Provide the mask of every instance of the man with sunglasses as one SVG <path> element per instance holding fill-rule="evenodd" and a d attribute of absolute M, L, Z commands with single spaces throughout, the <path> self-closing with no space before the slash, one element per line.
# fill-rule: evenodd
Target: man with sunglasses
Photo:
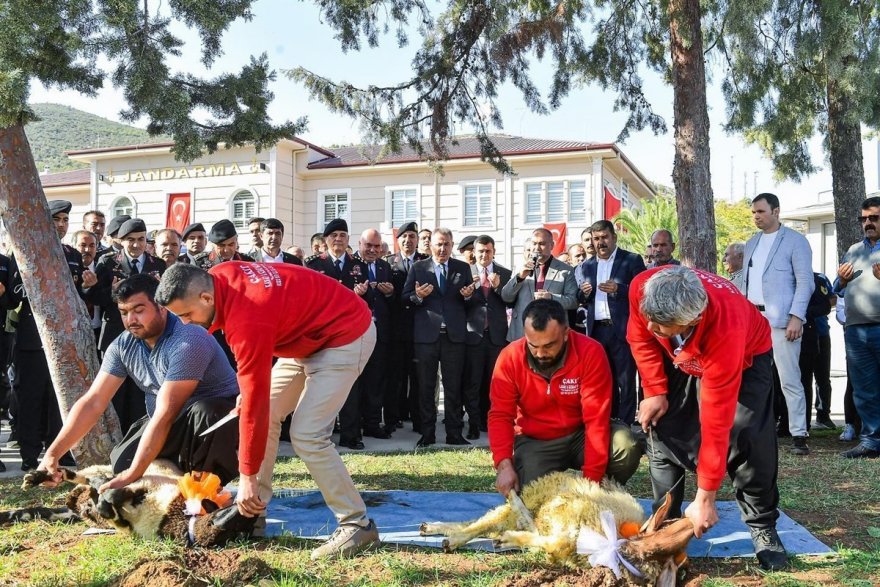
<path fill-rule="evenodd" d="M 880 457 L 880 391 L 876 385 L 880 372 L 880 269 L 880 197 L 870 197 L 862 203 L 859 218 L 865 239 L 850 246 L 839 269 L 834 292 L 844 297 L 846 310 L 845 341 L 849 375 L 853 388 L 853 399 L 862 423 L 859 445 L 842 453 L 842 457 L 851 459 Z"/>

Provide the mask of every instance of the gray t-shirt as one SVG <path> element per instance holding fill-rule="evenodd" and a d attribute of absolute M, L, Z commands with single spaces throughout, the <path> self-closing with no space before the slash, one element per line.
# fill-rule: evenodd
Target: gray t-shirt
<path fill-rule="evenodd" d="M 199 384 L 187 402 L 186 407 L 200 399 L 237 396 L 239 392 L 236 375 L 218 342 L 203 328 L 194 324 L 186 325 L 168 311 L 165 330 L 152 350 L 145 342 L 125 332 L 114 340 L 105 353 L 101 370 L 117 377 L 130 377 L 144 391 L 147 413 L 152 417 L 156 407 L 156 398 L 164 381 L 198 380 Z"/>

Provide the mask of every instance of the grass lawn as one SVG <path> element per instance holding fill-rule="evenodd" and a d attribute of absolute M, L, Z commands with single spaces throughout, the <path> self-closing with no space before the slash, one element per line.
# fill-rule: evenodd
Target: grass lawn
<path fill-rule="evenodd" d="M 163 587 L 167 585 L 354 586 L 431 585 L 536 587 L 540 585 L 581 585 L 577 573 L 561 573 L 547 564 L 540 553 L 499 554 L 465 552 L 450 554 L 430 550 L 386 548 L 351 560 L 311 563 L 308 556 L 313 543 L 291 538 L 259 540 L 210 551 L 187 550 L 173 544 L 135 539 L 120 535 L 81 537 L 84 525 L 25 523 L 0 529 L 0 585 L 101 585 Z M 880 585 L 880 461 L 845 462 L 836 455 L 845 446 L 831 433 L 818 432 L 811 440 L 812 453 L 808 458 L 789 456 L 786 441 L 781 442 L 779 482 L 782 509 L 838 552 L 833 558 L 797 558 L 790 573 L 763 574 L 753 559 L 701 559 L 691 561 L 687 584 L 717 587 L 728 585 L 832 585 L 865 586 Z M 414 490 L 493 491 L 495 480 L 488 451 L 474 449 L 381 455 L 347 455 L 344 459 L 358 487 L 365 490 L 410 489 Z M 64 491 L 20 492 L 18 479 L 0 480 L 0 508 L 6 509 L 39 502 L 62 504 Z M 283 458 L 276 468 L 276 487 L 307 488 L 314 487 L 301 461 Z M 640 498 L 651 495 L 645 462 L 627 487 Z M 727 484 L 720 499 L 732 499 Z M 693 494 L 692 478 L 687 494 Z"/>

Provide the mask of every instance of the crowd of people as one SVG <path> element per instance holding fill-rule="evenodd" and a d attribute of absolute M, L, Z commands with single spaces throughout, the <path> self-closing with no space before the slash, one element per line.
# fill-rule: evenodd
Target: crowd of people
<path fill-rule="evenodd" d="M 624 484 L 637 468 L 647 434 L 653 439 L 649 460 L 655 500 L 673 493 L 673 510 L 680 514 L 685 470 L 696 471 L 698 492 L 687 512 L 698 536 L 718 521 L 713 499 L 725 473 L 731 478 L 762 566 L 780 569 L 788 560 L 777 534 L 776 437 L 790 436 L 792 454 L 809 455 L 808 430 L 837 427 L 831 419 L 829 314 L 836 304 L 845 332 L 849 379 L 843 440 L 861 439 L 843 458 L 880 457 L 880 410 L 874 383 L 880 374 L 880 197 L 865 200 L 859 220 L 866 238 L 849 249 L 833 282 L 812 270 L 812 252 L 805 236 L 780 224 L 777 196 L 764 192 L 751 201 L 756 233 L 747 243 L 729 243 L 722 259 L 728 279 L 679 266 L 673 232 L 660 228 L 653 233 L 644 255 L 618 247 L 614 223 L 604 219 L 593 224 L 563 253 L 555 257 L 553 233 L 543 227 L 531 231 L 515 268 L 496 263 L 495 241 L 487 235 L 454 236 L 448 228 L 427 229 L 409 221 L 398 228 L 392 252 L 377 229 L 366 229 L 354 243 L 345 219 L 335 219 L 311 238 L 307 252 L 297 245 L 282 251 L 285 225 L 275 218 L 250 218 L 246 244 L 231 221 L 149 231 L 143 220 L 89 211 L 68 240 L 70 202 L 55 200 L 48 203 L 76 287 L 91 319 L 102 369 L 94 384 L 62 423 L 41 344 L 14 256 L 0 256 L 0 301 L 8 313 L 2 355 L 10 364 L 0 406 L 10 418 L 24 470 L 74 464 L 69 451 L 112 401 L 126 438 L 113 452 L 114 488 L 133 481 L 156 456 L 175 457 L 185 469 L 216 469 L 224 481 L 239 477 L 237 505 L 242 515 L 265 516 L 279 440 L 290 439 L 337 518 L 340 528 L 312 556 L 353 553 L 378 541 L 377 531 L 333 444 L 361 451 L 372 438 L 388 438 L 408 424 L 420 435 L 415 448 L 435 445 L 441 381 L 446 445 L 466 445 L 487 432 L 497 474 L 496 487 L 503 494 L 551 471 L 574 468 L 595 481 L 607 475 Z M 239 426 L 217 426 L 238 395 Z"/>

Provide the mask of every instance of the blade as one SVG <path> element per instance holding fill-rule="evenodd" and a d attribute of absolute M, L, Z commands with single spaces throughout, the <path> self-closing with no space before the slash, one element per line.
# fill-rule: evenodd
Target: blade
<path fill-rule="evenodd" d="M 200 436 L 205 436 L 215 431 L 238 416 L 238 411 L 232 411 L 212 425 L 207 429 L 200 434 Z"/>

